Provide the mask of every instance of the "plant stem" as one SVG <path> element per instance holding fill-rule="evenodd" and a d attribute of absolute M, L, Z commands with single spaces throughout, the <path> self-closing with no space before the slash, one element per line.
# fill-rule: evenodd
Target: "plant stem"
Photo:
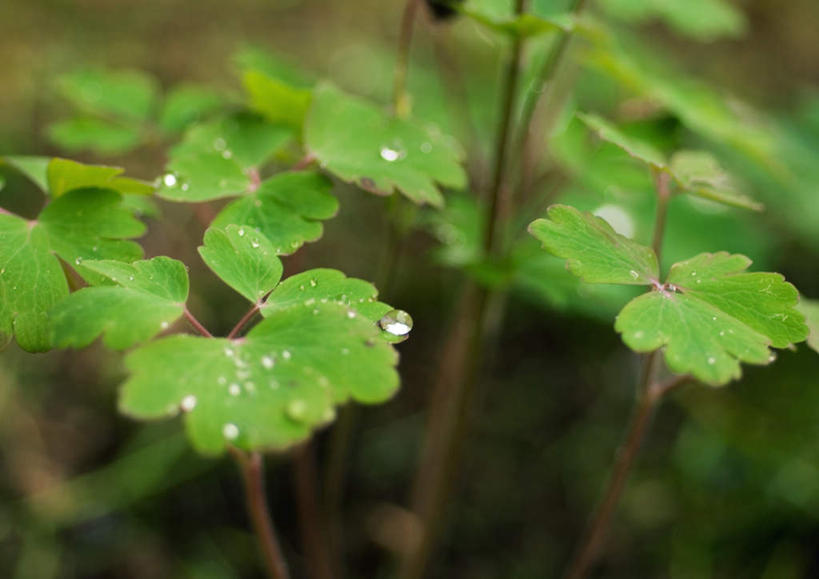
<path fill-rule="evenodd" d="M 586 576 L 591 566 L 595 562 L 601 545 L 610 524 L 611 517 L 623 490 L 635 458 L 640 448 L 655 409 L 665 392 L 653 382 L 657 354 L 655 350 L 646 356 L 641 379 L 631 419 L 626 431 L 625 439 L 616 452 L 614 466 L 602 501 L 599 506 L 577 553 L 572 562 L 566 575 L 566 579 L 580 579 Z"/>
<path fill-rule="evenodd" d="M 393 104 L 393 113 L 400 118 L 408 116 L 410 109 L 410 100 L 406 90 L 409 62 L 409 56 L 416 16 L 421 0 L 407 0 L 403 11 L 399 33 L 397 57 L 394 73 Z"/>
<path fill-rule="evenodd" d="M 263 459 L 261 453 L 253 452 L 248 455 L 237 449 L 231 447 L 231 452 L 238 464 L 242 474 L 247 502 L 247 510 L 258 539 L 263 559 L 270 579 L 289 579 L 289 573 L 276 534 L 275 529 L 269 515 L 264 485 L 263 466 Z"/>
<path fill-rule="evenodd" d="M 671 197 L 670 180 L 670 175 L 666 172 L 657 170 L 653 170 L 652 175 L 654 179 L 657 196 L 657 206 L 652 247 L 657 257 L 660 266 L 662 250 L 668 206 L 669 201 Z"/>
<path fill-rule="evenodd" d="M 490 206 L 489 212 L 490 218 L 486 221 L 484 235 L 484 250 L 489 256 L 497 253 L 500 247 L 500 229 L 508 212 L 507 201 L 507 196 L 504 192 L 513 113 L 519 86 L 519 80 L 521 69 L 521 60 L 524 42 L 523 37 L 519 35 L 514 38 L 511 51 L 505 70 L 505 77 L 503 81 L 503 92 L 501 102 L 501 117 L 495 144 L 494 167 L 489 196 Z M 526 0 L 515 0 L 515 13 L 518 17 L 523 14 Z"/>
<path fill-rule="evenodd" d="M 184 312 L 184 316 L 193 327 L 195 329 L 204 337 L 212 338 L 213 336 L 198 320 L 189 310 L 186 306 Z"/>
<path fill-rule="evenodd" d="M 236 337 L 241 330 L 255 315 L 259 311 L 262 302 L 253 305 L 243 316 L 231 330 L 227 337 L 228 339 L 232 339 Z"/>
<path fill-rule="evenodd" d="M 315 579 L 332 579 L 334 575 L 332 569 L 331 556 L 327 548 L 327 539 L 321 513 L 318 502 L 316 484 L 317 476 L 313 447 L 309 442 L 296 450 L 293 459 L 293 479 L 296 495 L 302 539 L 309 571 L 309 575 Z"/>

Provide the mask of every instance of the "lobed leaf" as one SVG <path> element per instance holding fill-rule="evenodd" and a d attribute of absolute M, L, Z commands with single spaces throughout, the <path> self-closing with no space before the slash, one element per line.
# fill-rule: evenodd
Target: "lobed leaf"
<path fill-rule="evenodd" d="M 798 308 L 800 312 L 804 315 L 809 329 L 809 335 L 807 339 L 808 345 L 819 353 L 819 301 L 815 300 L 808 300 L 803 297 L 800 301 Z"/>
<path fill-rule="evenodd" d="M 679 151 L 673 155 L 671 159 L 670 172 L 681 188 L 690 194 L 731 206 L 759 211 L 764 209 L 763 205 L 740 192 L 730 175 L 723 170 L 717 161 L 711 154 L 700 151 Z"/>
<path fill-rule="evenodd" d="M 538 219 L 530 224 L 529 231 L 550 253 L 566 259 L 570 271 L 587 283 L 612 283 L 636 285 L 647 285 L 658 282 L 659 274 L 657 258 L 651 249 L 615 232 L 613 228 L 603 219 L 587 212 L 581 212 L 571 206 L 555 205 L 548 209 L 548 219 Z"/>
<path fill-rule="evenodd" d="M 314 241 L 320 238 L 323 232 L 321 221 L 333 217 L 338 209 L 338 200 L 329 193 L 333 184 L 326 178 L 313 172 L 285 172 L 277 175 L 263 182 L 256 191 L 230 203 L 214 219 L 212 226 L 224 228 L 231 224 L 251 227 L 266 237 L 275 248 L 276 254 L 285 255 L 293 253 L 306 242 Z"/>
<path fill-rule="evenodd" d="M 176 336 L 162 339 L 137 349 L 125 359 L 131 376 L 122 388 L 120 406 L 123 412 L 142 419 L 162 418 L 184 412 L 188 435 L 196 450 L 209 454 L 221 453 L 229 444 L 248 450 L 281 449 L 303 441 L 317 428 L 333 419 L 335 405 L 352 398 L 367 404 L 386 400 L 398 387 L 397 355 L 390 345 L 377 339 L 377 328 L 362 316 L 350 316 L 351 309 L 335 303 L 320 304 L 283 309 L 266 318 L 240 340 L 208 339 L 190 336 Z"/>
<path fill-rule="evenodd" d="M 268 239 L 262 234 L 248 226 L 229 225 L 223 229 L 213 226 L 206 231 L 204 238 L 204 245 L 198 249 L 201 256 L 210 269 L 223 281 L 253 303 L 259 303 L 263 297 L 276 287 L 281 278 L 283 267 L 275 249 Z"/>
<path fill-rule="evenodd" d="M 69 73 L 60 77 L 58 81 L 59 89 L 63 96 L 81 110 L 95 114 L 109 114 L 115 117 L 139 121 L 146 120 L 151 114 L 157 94 L 157 86 L 155 80 L 142 73 L 134 71 L 111 71 L 90 70 Z"/>
<path fill-rule="evenodd" d="M 108 260 L 84 262 L 84 266 L 115 284 L 83 288 L 71 294 L 51 311 L 52 326 L 55 346 L 80 348 L 88 345 L 101 335 L 106 346 L 116 349 L 124 349 L 148 340 L 167 328 L 183 314 L 189 290 L 187 270 L 181 262 L 165 257 L 158 257 L 150 260 L 137 261 L 131 264 Z"/>
<path fill-rule="evenodd" d="M 577 117 L 602 139 L 620 148 L 634 158 L 658 170 L 663 170 L 667 168 L 667 161 L 662 153 L 649 144 L 641 140 L 633 138 L 625 134 L 613 124 L 599 116 L 590 114 L 577 113 Z"/>
<path fill-rule="evenodd" d="M 354 183 L 366 190 L 380 195 L 389 195 L 398 190 L 415 203 L 442 206 L 444 201 L 438 185 L 458 189 L 465 187 L 466 175 L 461 165 L 464 153 L 452 139 L 417 123 L 392 117 L 365 101 L 352 97 L 329 85 L 322 85 L 316 89 L 305 127 L 305 140 L 308 151 L 318 159 L 322 167 L 346 182 Z"/>
<path fill-rule="evenodd" d="M 126 125 L 92 117 L 79 117 L 51 124 L 48 128 L 48 133 L 50 140 L 63 149 L 73 152 L 85 150 L 95 151 L 105 155 L 112 155 L 119 154 L 129 151 L 139 144 L 142 138 L 140 126 Z"/>
<path fill-rule="evenodd" d="M 48 191 L 52 198 L 57 198 L 70 191 L 78 189 L 91 188 L 109 189 L 124 194 L 135 194 L 148 195 L 152 194 L 154 189 L 150 184 L 135 179 L 119 176 L 124 172 L 123 168 L 107 166 L 82 164 L 68 159 L 54 158 L 47 164 L 46 173 Z"/>

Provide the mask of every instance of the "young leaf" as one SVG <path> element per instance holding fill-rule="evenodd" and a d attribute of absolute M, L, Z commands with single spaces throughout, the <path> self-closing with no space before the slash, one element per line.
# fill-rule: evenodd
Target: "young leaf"
<path fill-rule="evenodd" d="M 176 87 L 167 94 L 158 119 L 159 126 L 165 131 L 171 133 L 180 132 L 196 121 L 200 121 L 220 108 L 223 102 L 223 97 L 216 91 L 195 85 L 185 85 Z"/>
<path fill-rule="evenodd" d="M 257 303 L 278 284 L 283 271 L 283 267 L 272 244 L 265 236 L 249 226 L 229 225 L 223 229 L 211 226 L 205 233 L 203 246 L 198 249 L 201 256 L 210 269 L 223 281 L 253 303 Z"/>
<path fill-rule="evenodd" d="M 311 100 L 311 91 L 305 89 L 292 86 L 283 81 L 254 70 L 248 70 L 243 75 L 243 84 L 248 95 L 248 106 L 253 110 L 259 113 L 273 123 L 280 124 L 295 130 L 301 131 Z"/>
<path fill-rule="evenodd" d="M 759 211 L 764 209 L 763 205 L 740 192 L 733 180 L 720 166 L 716 159 L 708 153 L 700 151 L 679 151 L 672 156 L 671 163 L 671 174 L 678 183 L 680 187 L 690 194 L 731 206 Z"/>
<path fill-rule="evenodd" d="M 305 127 L 305 141 L 309 152 L 316 157 L 324 168 L 346 182 L 355 183 L 364 189 L 377 194 L 390 195 L 397 189 L 414 202 L 419 204 L 428 203 L 439 208 L 445 203 L 437 185 L 460 189 L 466 184 L 466 175 L 460 163 L 463 157 L 461 149 L 452 139 L 419 124 L 389 116 L 377 107 L 348 95 L 329 85 L 323 85 L 316 90 Z"/>
<path fill-rule="evenodd" d="M 808 300 L 803 297 L 800 301 L 798 308 L 806 318 L 806 322 L 809 328 L 809 335 L 807 339 L 808 345 L 819 353 L 819 301 L 815 300 Z"/>
<path fill-rule="evenodd" d="M 328 179 L 318 174 L 309 172 L 285 172 L 277 175 L 263 182 L 256 191 L 228 204 L 214 219 L 212 226 L 224 228 L 231 224 L 249 226 L 264 235 L 276 249 L 276 254 L 285 255 L 293 253 L 306 242 L 316 241 L 323 234 L 323 227 L 320 221 L 333 217 L 338 209 L 338 201 L 330 193 L 332 185 Z"/>
<path fill-rule="evenodd" d="M 68 287 L 58 257 L 75 269 L 80 275 L 92 281 L 99 275 L 82 264 L 85 259 L 116 259 L 130 262 L 141 257 L 141 247 L 125 239 L 143 234 L 144 226 L 122 205 L 120 194 L 111 190 L 86 188 L 69 191 L 45 207 L 36 221 L 30 222 L 12 215 L 0 215 L 0 334 L 5 342 L 14 334 L 21 348 L 30 351 L 44 351 L 51 347 L 51 336 L 46 313 L 68 293 Z"/>
<path fill-rule="evenodd" d="M 553 254 L 567 259 L 567 265 L 570 271 L 585 281 L 591 283 L 612 283 L 642 285 L 656 284 L 659 276 L 657 259 L 652 250 L 615 232 L 609 224 L 601 218 L 566 205 L 555 205 L 548 209 L 548 219 L 539 219 L 530 224 L 529 231 L 534 237 L 543 243 L 544 248 Z"/>
<path fill-rule="evenodd" d="M 158 195 L 170 200 L 185 202 L 198 202 L 241 194 L 249 190 L 252 183 L 249 171 L 263 165 L 292 138 L 292 132 L 288 129 L 273 125 L 253 114 L 238 113 L 191 127 L 180 144 L 173 148 L 170 161 L 167 166 L 168 174 L 164 176 Z"/>
<path fill-rule="evenodd" d="M 263 320 L 240 340 L 210 339 L 188 336 L 176 336 L 149 343 L 130 354 L 125 362 L 132 375 L 122 388 L 120 406 L 123 412 L 142 419 L 162 418 L 184 412 L 188 435 L 197 451 L 210 454 L 221 453 L 228 444 L 248 450 L 282 449 L 305 440 L 313 429 L 333 420 L 334 406 L 352 398 L 364 403 L 375 403 L 387 399 L 398 387 L 397 355 L 390 345 L 379 339 L 376 326 L 363 316 L 350 316 L 351 309 L 334 302 L 284 308 Z"/>
<path fill-rule="evenodd" d="M 751 262 L 746 256 L 721 253 L 703 254 L 673 265 L 665 285 L 630 302 L 618 316 L 615 327 L 629 347 L 639 352 L 646 352 L 665 347 L 665 358 L 670 370 L 679 373 L 689 373 L 707 384 L 722 385 L 741 376 L 740 362 L 766 364 L 774 359 L 768 347 L 784 348 L 806 339 L 807 333 L 804 318 L 797 310 L 798 292 L 778 274 L 745 272 Z"/>
<path fill-rule="evenodd" d="M 117 285 L 109 285 L 83 288 L 73 293 L 57 305 L 51 314 L 55 347 L 85 347 L 101 335 L 106 346 L 116 349 L 124 349 L 148 340 L 166 328 L 183 314 L 188 294 L 188 275 L 183 263 L 166 257 L 159 257 L 144 261 L 137 261 L 131 264 L 114 261 L 86 261 L 82 265 Z"/>
<path fill-rule="evenodd" d="M 6 164 L 20 172 L 37 185 L 44 193 L 48 193 L 47 170 L 48 165 L 51 160 L 51 157 L 29 156 L 4 156 L 0 158 L 0 165 Z"/>

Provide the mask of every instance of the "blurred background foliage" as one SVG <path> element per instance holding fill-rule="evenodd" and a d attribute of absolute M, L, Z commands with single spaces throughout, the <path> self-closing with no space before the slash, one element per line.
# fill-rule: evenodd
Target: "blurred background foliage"
<path fill-rule="evenodd" d="M 572 53 L 549 92 L 563 106 L 538 119 L 535 183 L 509 231 L 510 256 L 504 263 L 480 264 L 477 240 L 482 207 L 472 192 L 485 188 L 496 121 L 499 69 L 508 40 L 466 17 L 435 25 L 424 17 L 417 28 L 409 77 L 413 114 L 456 136 L 467 149 L 471 191 L 447 194 L 447 208 L 411 214 L 403 254 L 387 298 L 416 319 L 412 338 L 401 346 L 403 387 L 392 403 L 363 412 L 351 462 L 344 531 L 350 577 L 389 577 L 388 553 L 407 541 L 406 498 L 418 451 L 426 395 L 464 273 L 510 290 L 507 311 L 482 383 L 462 477 L 448 509 L 446 540 L 429 577 L 557 577 L 600 491 L 630 406 L 637 361 L 613 333 L 612 317 L 630 296 L 619 288 L 581 286 L 524 234 L 525 225 L 557 199 L 598 213 L 639 240 L 649 241 L 654 204 L 650 173 L 617 148 L 593 138 L 573 112 L 590 110 L 618 122 L 624 132 L 647 140 L 664 153 L 693 148 L 711 151 L 768 210 L 757 214 L 679 195 L 671 204 L 664 265 L 703 251 L 726 250 L 750 255 L 756 268 L 783 272 L 808 297 L 819 298 L 819 4 L 813 0 L 597 0 L 578 30 Z M 169 147 L 190 122 L 244 99 L 239 70 L 259 70 L 294 87 L 310 87 L 319 77 L 380 103 L 389 104 L 401 3 L 366 0 L 141 0 L 8 0 L 0 4 L 0 154 L 58 155 L 125 166 L 130 175 L 151 180 L 161 174 Z M 189 449 L 176 423 L 138 426 L 115 414 L 116 386 L 123 376 L 119 357 L 99 348 L 34 356 L 10 347 L 0 355 L 0 566 L 3 576 L 20 578 L 105 577 L 255 577 L 255 540 L 247 533 L 238 477 L 229 461 L 202 460 Z M 662 408 L 619 512 L 599 577 L 752 577 L 783 579 L 819 576 L 819 356 L 803 346 L 766 368 L 746 368 L 743 380 L 720 391 L 691 386 Z M 352 276 L 375 279 L 383 263 L 387 226 L 384 200 L 337 183 L 342 209 L 319 243 L 308 245 L 285 268 L 336 267 Z M 204 230 L 189 206 L 162 203 L 151 209 L 145 253 L 180 258 L 192 267 L 192 307 L 210 328 L 225 333 L 245 307 L 207 271 L 194 251 Z M 287 457 L 272 458 L 269 476 L 272 506 L 297 576 L 304 574 Z M 0 204 L 32 216 L 42 202 L 31 185 L 14 171 L 5 171 Z M 524 88 L 528 89 L 551 36 L 531 40 Z M 508 17 L 511 1 L 471 0 L 467 6 L 492 18 Z M 566 1 L 536 0 L 534 13 L 560 18 Z"/>

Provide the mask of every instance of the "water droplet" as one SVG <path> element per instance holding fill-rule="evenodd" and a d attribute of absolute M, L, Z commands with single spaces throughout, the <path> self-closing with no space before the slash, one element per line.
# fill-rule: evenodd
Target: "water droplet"
<path fill-rule="evenodd" d="M 269 387 L 274 390 L 278 389 L 279 387 L 279 383 L 275 380 L 271 380 L 269 383 Z"/>
<path fill-rule="evenodd" d="M 189 189 L 189 184 L 185 183 L 184 182 L 181 186 L 181 190 L 184 191 L 188 191 Z"/>
<path fill-rule="evenodd" d="M 130 276 L 128 277 L 129 281 L 133 281 L 134 280 L 134 276 Z"/>
<path fill-rule="evenodd" d="M 237 233 L 238 233 L 239 236 L 242 237 L 245 235 L 245 231 L 244 228 L 240 228 Z"/>
<path fill-rule="evenodd" d="M 776 355 L 775 353 L 771 353 L 768 359 L 769 362 L 772 362 L 776 360 Z"/>
<path fill-rule="evenodd" d="M 93 246 L 92 248 L 92 252 L 97 252 L 98 250 L 98 246 Z"/>
<path fill-rule="evenodd" d="M 630 276 L 634 279 L 638 279 L 639 277 L 639 273 L 634 270 L 630 270 L 629 272 Z"/>
<path fill-rule="evenodd" d="M 402 151 L 391 147 L 385 146 L 380 149 L 380 155 L 382 159 L 388 162 L 394 162 L 400 159 L 405 155 Z"/>
<path fill-rule="evenodd" d="M 717 319 L 717 317 L 716 316 L 712 316 L 712 321 L 716 321 Z"/>
<path fill-rule="evenodd" d="M 227 381 L 225 377 L 224 376 L 220 376 L 217 380 L 218 384 L 222 385 L 226 384 Z"/>
<path fill-rule="evenodd" d="M 427 154 L 431 152 L 433 147 L 432 148 L 432 144 L 428 142 L 425 142 L 421 144 L 420 148 L 421 152 Z"/>
<path fill-rule="evenodd" d="M 317 281 L 315 279 L 311 279 L 310 282 L 310 286 L 312 287 L 316 287 L 317 285 Z"/>
<path fill-rule="evenodd" d="M 261 359 L 261 363 L 265 368 L 269 369 L 273 368 L 274 364 L 274 361 L 272 357 L 268 356 L 263 356 Z"/>
<path fill-rule="evenodd" d="M 177 177 L 173 174 L 169 173 L 163 176 L 162 180 L 163 182 L 166 187 L 172 187 L 176 186 L 177 182 Z"/>
<path fill-rule="evenodd" d="M 725 335 L 725 331 L 720 331 L 719 334 L 720 336 L 724 336 Z"/>
<path fill-rule="evenodd" d="M 357 315 L 355 311 L 351 310 L 350 309 L 347 313 L 347 317 L 351 319 L 354 319 Z"/>
<path fill-rule="evenodd" d="M 165 330 L 166 329 L 169 327 L 169 323 L 166 321 L 162 321 L 160 325 L 161 329 Z"/>
<path fill-rule="evenodd" d="M 251 247 L 255 249 L 260 247 L 260 244 L 258 240 L 252 240 L 251 243 Z"/>
<path fill-rule="evenodd" d="M 413 326 L 413 322 L 411 316 L 405 311 L 396 309 L 389 312 L 379 320 L 378 325 L 386 332 L 394 336 L 405 336 L 409 334 Z"/>
<path fill-rule="evenodd" d="M 699 284 L 703 281 L 701 279 L 697 279 L 696 282 L 698 284 Z"/>
<path fill-rule="evenodd" d="M 696 272 L 697 271 L 693 271 L 691 274 L 691 276 L 695 276 L 697 275 Z"/>
<path fill-rule="evenodd" d="M 197 404 L 197 400 L 196 396 L 192 395 L 188 395 L 183 398 L 180 405 L 181 409 L 185 412 L 189 412 L 193 410 Z"/>
<path fill-rule="evenodd" d="M 716 361 L 717 360 L 713 357 L 709 357 L 707 361 L 709 365 L 714 365 Z"/>
<path fill-rule="evenodd" d="M 285 349 L 282 353 L 282 357 L 287 360 L 291 359 L 291 355 L 290 351 L 286 350 Z"/>
<path fill-rule="evenodd" d="M 294 399 L 288 404 L 287 409 L 287 413 L 289 417 L 295 420 L 299 421 L 303 420 L 306 416 L 307 408 L 307 404 L 303 400 L 299 399 Z"/>
<path fill-rule="evenodd" d="M 642 331 L 637 331 L 636 333 L 635 331 L 634 337 L 638 339 L 643 337 L 644 336 L 644 332 Z"/>
<path fill-rule="evenodd" d="M 224 150 L 226 148 L 227 144 L 224 138 L 219 137 L 214 140 L 213 146 L 215 150 L 220 151 Z"/>
<path fill-rule="evenodd" d="M 233 350 L 229 348 L 225 348 L 224 350 L 224 354 L 228 357 L 233 357 L 235 354 L 234 350 Z"/>
<path fill-rule="evenodd" d="M 239 429 L 234 423 L 228 423 L 223 426 L 222 432 L 224 437 L 229 440 L 235 440 L 239 435 Z"/>
<path fill-rule="evenodd" d="M 255 383 L 251 381 L 247 381 L 249 382 L 245 382 L 244 386 L 245 390 L 249 393 L 252 393 L 256 391 Z"/>
<path fill-rule="evenodd" d="M 79 265 L 82 263 L 83 259 L 82 257 L 78 256 L 75 260 L 74 264 Z"/>
<path fill-rule="evenodd" d="M 305 306 L 310 306 L 316 303 L 316 302 L 315 298 L 311 298 L 307 300 L 304 303 Z"/>
<path fill-rule="evenodd" d="M 233 383 L 229 385 L 228 391 L 231 396 L 238 396 L 241 392 L 241 388 L 238 384 L 234 383 Z"/>
<path fill-rule="evenodd" d="M 226 150 L 222 152 L 222 156 L 224 159 L 228 159 L 232 158 L 233 154 L 230 150 Z"/>
<path fill-rule="evenodd" d="M 324 422 L 329 422 L 335 419 L 336 414 L 333 408 L 328 408 L 322 413 L 322 418 Z"/>

